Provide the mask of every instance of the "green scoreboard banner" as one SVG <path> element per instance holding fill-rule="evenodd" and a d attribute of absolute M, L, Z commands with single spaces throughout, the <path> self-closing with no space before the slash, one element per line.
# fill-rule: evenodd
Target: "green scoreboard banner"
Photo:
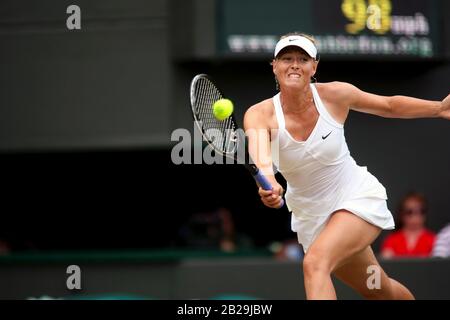
<path fill-rule="evenodd" d="M 227 57 L 263 56 L 267 57 L 271 54 L 280 35 L 295 31 L 311 34 L 316 38 L 319 51 L 322 56 L 379 59 L 426 59 L 439 57 L 441 48 L 439 31 L 445 14 L 439 10 L 441 0 L 245 0 L 217 0 L 217 46 L 219 55 Z"/>

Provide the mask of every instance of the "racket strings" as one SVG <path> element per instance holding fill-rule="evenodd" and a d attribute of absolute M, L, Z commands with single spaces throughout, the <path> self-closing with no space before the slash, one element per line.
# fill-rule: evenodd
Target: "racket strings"
<path fill-rule="evenodd" d="M 215 86 L 213 83 L 206 78 L 200 78 L 195 85 L 194 93 L 196 98 L 195 101 L 195 111 L 197 118 L 197 120 L 201 122 L 202 130 L 209 143 L 213 144 L 214 148 L 223 153 L 235 153 L 236 141 L 235 133 L 236 127 L 231 117 L 228 118 L 222 121 L 216 119 L 213 113 L 213 105 L 215 102 L 223 97 L 219 90 Z"/>

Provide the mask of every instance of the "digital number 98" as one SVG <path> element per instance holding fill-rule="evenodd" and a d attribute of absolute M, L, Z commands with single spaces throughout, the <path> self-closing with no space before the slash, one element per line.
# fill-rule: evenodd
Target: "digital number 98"
<path fill-rule="evenodd" d="M 383 34 L 390 30 L 391 19 L 390 17 L 392 9 L 391 0 L 368 0 L 367 2 L 364 0 L 342 0 L 341 9 L 345 17 L 353 23 L 346 25 L 346 31 L 351 34 L 356 34 L 367 28 L 378 34 Z"/>

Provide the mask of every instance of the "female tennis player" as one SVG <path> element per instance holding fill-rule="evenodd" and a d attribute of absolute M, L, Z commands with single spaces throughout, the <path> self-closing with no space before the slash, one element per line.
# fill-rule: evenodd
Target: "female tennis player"
<path fill-rule="evenodd" d="M 256 165 L 264 172 L 273 186 L 273 191 L 258 190 L 262 200 L 267 207 L 278 208 L 282 203 L 283 187 L 276 181 L 272 167 L 273 163 L 288 182 L 285 198 L 288 208 L 292 213 L 292 229 L 296 232 L 305 252 L 303 263 L 304 280 L 307 299 L 337 299 L 331 278 L 332 274 L 368 299 L 415 299 L 410 291 L 400 283 L 390 278 L 381 268 L 371 248 L 371 244 L 383 230 L 395 229 L 394 220 L 386 204 L 387 197 L 385 187 L 364 167 L 358 166 L 350 154 L 344 135 L 344 124 L 351 109 L 384 117 L 399 118 L 440 117 L 450 120 L 450 94 L 442 101 L 429 101 L 403 96 L 381 96 L 367 93 L 348 83 L 337 82 L 325 83 L 311 83 L 318 66 L 318 54 L 313 38 L 300 34 L 289 34 L 282 37 L 276 46 L 272 66 L 280 92 L 272 98 L 263 101 L 248 109 L 244 118 L 244 125 L 249 141 L 249 152 Z M 370 276 L 378 276 L 380 281 L 378 285 L 370 285 Z M 261 150 L 271 151 L 265 154 Z"/>

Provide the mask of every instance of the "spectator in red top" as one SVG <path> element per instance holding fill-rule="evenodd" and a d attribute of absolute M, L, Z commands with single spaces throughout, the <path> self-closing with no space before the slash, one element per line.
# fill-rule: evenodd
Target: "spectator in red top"
<path fill-rule="evenodd" d="M 428 202 L 424 195 L 416 192 L 410 192 L 402 200 L 397 210 L 397 222 L 398 230 L 392 233 L 386 237 L 382 245 L 381 254 L 382 258 L 405 257 L 429 257 L 432 251 L 435 239 L 435 234 L 426 228 L 426 215 L 428 211 Z"/>

